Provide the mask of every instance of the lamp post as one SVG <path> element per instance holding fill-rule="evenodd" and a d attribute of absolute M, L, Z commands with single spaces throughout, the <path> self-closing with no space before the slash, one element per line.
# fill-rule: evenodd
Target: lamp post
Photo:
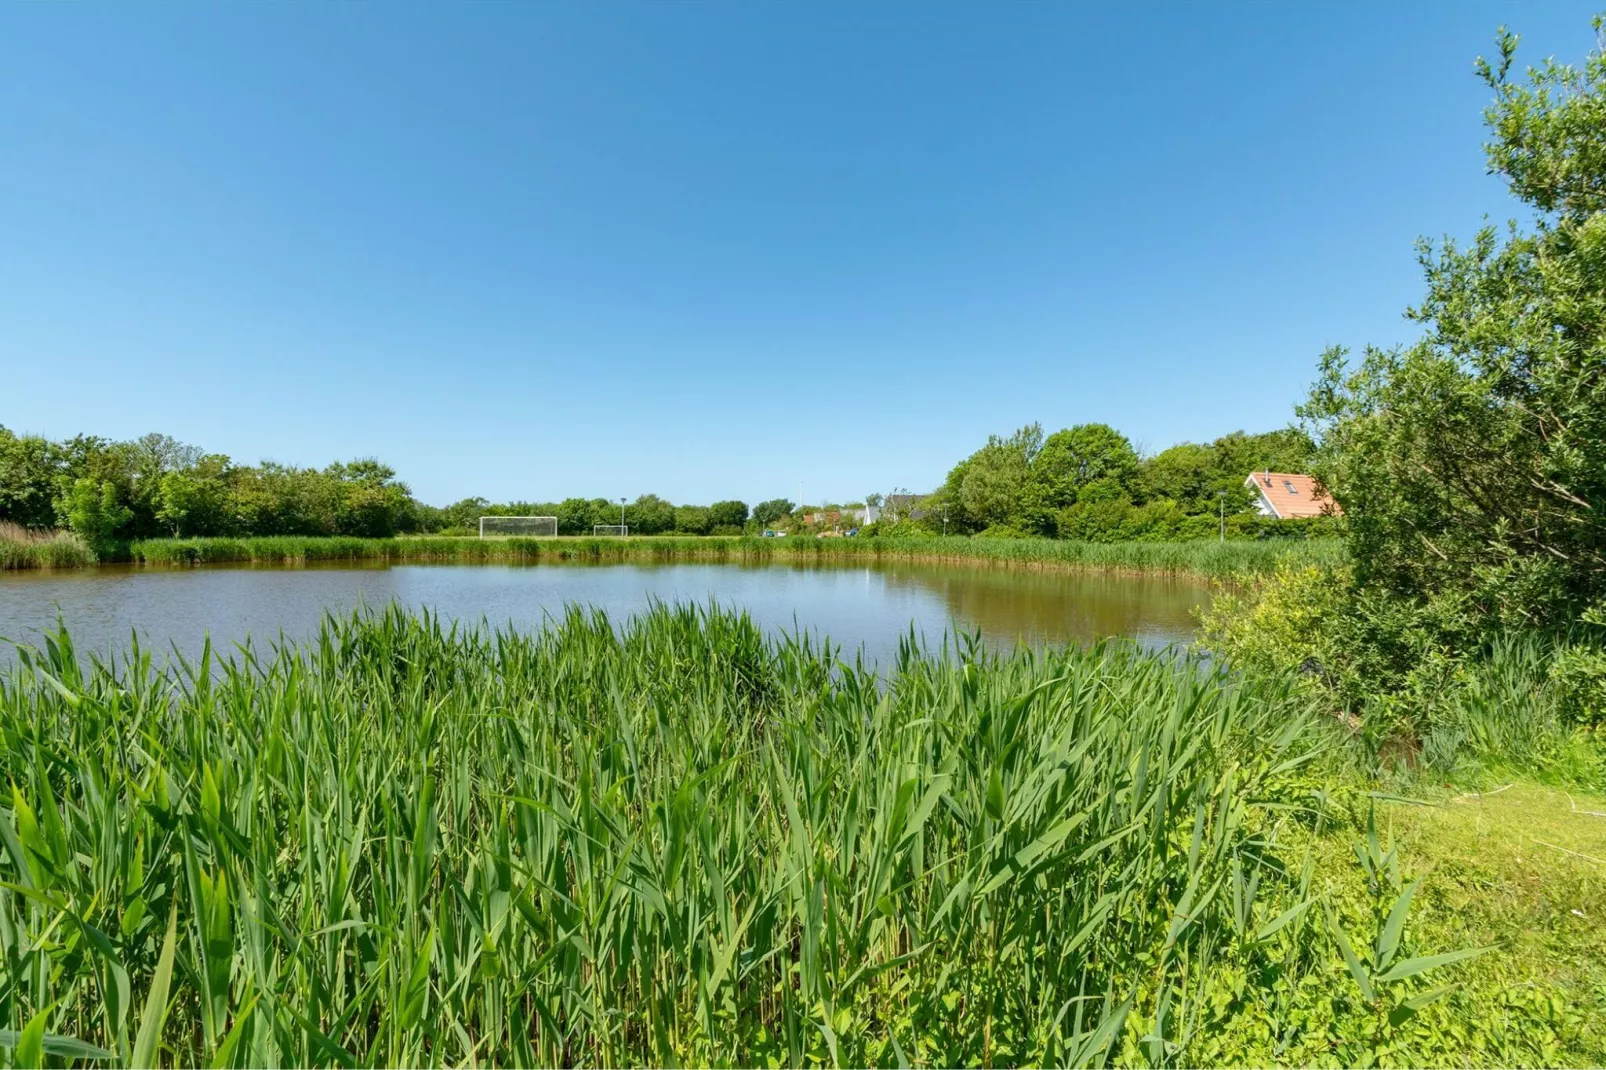
<path fill-rule="evenodd" d="M 1220 519 L 1220 541 L 1225 542 L 1225 504 L 1226 490 L 1218 490 L 1218 500 Z"/>
<path fill-rule="evenodd" d="M 620 526 L 621 530 L 621 536 L 627 535 L 627 528 L 625 524 L 625 508 L 627 499 L 624 496 L 619 499 L 621 507 L 621 522 Z"/>

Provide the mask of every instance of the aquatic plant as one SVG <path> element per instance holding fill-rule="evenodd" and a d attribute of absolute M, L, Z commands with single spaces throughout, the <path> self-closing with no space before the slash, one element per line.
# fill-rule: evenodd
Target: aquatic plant
<path fill-rule="evenodd" d="M 31 529 L 9 522 L 0 521 L 0 570 L 19 569 L 79 567 L 94 564 L 97 558 L 82 538 L 72 532 Z"/>
<path fill-rule="evenodd" d="M 577 608 L 542 634 L 491 633 L 400 613 L 329 620 L 306 647 L 255 647 L 163 671 L 136 645 L 113 663 L 83 662 L 62 632 L 0 677 L 0 773 L 12 787 L 0 824 L 0 1015 L 45 1052 L 210 1065 L 648 1062 L 1083 1063 L 1104 1057 L 1139 1014 L 1159 1051 L 1186 1046 L 1199 1020 L 1198 983 L 1225 948 L 1275 943 L 1298 902 L 1276 860 L 1267 809 L 1290 805 L 1310 739 L 1284 688 L 1246 689 L 1220 674 L 1118 645 L 996 656 L 967 643 L 926 654 L 909 641 L 884 679 L 804 637 L 768 641 L 747 618 L 712 609 L 661 607 L 623 626 Z"/>
<path fill-rule="evenodd" d="M 336 560 L 370 560 L 477 562 L 602 561 L 655 560 L 823 562 L 874 560 L 997 564 L 1004 566 L 1096 571 L 1189 574 L 1217 577 L 1269 572 L 1284 564 L 1332 565 L 1343 560 L 1343 544 L 1337 539 L 1095 543 L 1039 539 L 1004 540 L 944 537 L 814 539 L 800 537 L 769 539 L 748 537 L 548 538 L 489 539 L 445 537 L 381 539 L 286 537 L 162 539 L 135 542 L 129 551 L 137 563 L 157 565 L 245 562 L 292 564 Z"/>

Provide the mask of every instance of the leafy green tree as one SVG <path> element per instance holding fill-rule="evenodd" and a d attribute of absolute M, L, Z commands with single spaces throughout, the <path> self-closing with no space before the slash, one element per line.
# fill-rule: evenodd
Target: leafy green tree
<path fill-rule="evenodd" d="M 205 455 L 186 467 L 160 475 L 156 504 L 156 517 L 175 537 L 231 534 L 234 520 L 231 459 L 224 455 Z"/>
<path fill-rule="evenodd" d="M 673 505 L 666 500 L 654 494 L 642 494 L 627 509 L 626 520 L 631 534 L 652 535 L 672 531 L 675 523 L 675 510 Z"/>
<path fill-rule="evenodd" d="M 1220 479 L 1217 462 L 1218 452 L 1210 446 L 1193 443 L 1182 443 L 1164 450 L 1143 462 L 1140 472 L 1140 496 L 1146 500 L 1169 500 L 1177 502 L 1186 510 L 1197 512 L 1215 508 L 1214 494 Z M 1238 483 L 1242 483 L 1246 474 L 1238 476 Z"/>
<path fill-rule="evenodd" d="M 480 517 L 493 514 L 495 510 L 487 499 L 477 496 L 462 499 L 440 509 L 436 509 L 416 503 L 414 507 L 420 531 L 435 532 L 449 529 L 459 531 L 477 531 Z"/>
<path fill-rule="evenodd" d="M 559 535 L 587 535 L 592 532 L 594 524 L 601 522 L 595 519 L 592 502 L 581 498 L 568 498 L 559 503 L 554 512 L 557 518 Z"/>
<path fill-rule="evenodd" d="M 737 500 L 727 500 L 713 503 L 709 508 L 710 527 L 729 527 L 740 528 L 746 523 L 749 513 L 747 503 Z"/>
<path fill-rule="evenodd" d="M 132 518 L 132 512 L 119 501 L 117 487 L 110 481 L 97 482 L 84 476 L 75 481 L 57 507 L 59 512 L 66 517 L 69 528 L 80 535 L 98 557 L 107 557 L 119 544 L 118 531 Z"/>
<path fill-rule="evenodd" d="M 1018 430 L 1008 438 L 992 435 L 983 447 L 960 464 L 945 484 L 960 509 L 962 517 L 974 527 L 1019 527 L 1027 506 L 1027 496 L 1032 488 L 1032 465 L 1043 445 L 1042 427 L 1034 422 Z"/>
<path fill-rule="evenodd" d="M 1480 62 L 1480 72 L 1496 96 L 1485 115 L 1492 139 L 1486 147 L 1488 163 L 1535 218 L 1531 229 L 1484 227 L 1470 244 L 1420 245 L 1428 293 L 1410 315 L 1427 329 L 1421 342 L 1397 350 L 1368 349 L 1354 366 L 1340 348 L 1323 354 L 1320 376 L 1300 414 L 1320 444 L 1318 472 L 1345 510 L 1357 585 L 1364 595 L 1440 603 L 1439 620 L 1456 604 L 1456 618 L 1475 631 L 1492 623 L 1548 627 L 1565 625 L 1606 600 L 1606 56 L 1594 51 L 1582 69 L 1548 61 L 1517 81 L 1510 76 L 1517 38 L 1503 31 L 1495 63 Z"/>
<path fill-rule="evenodd" d="M 265 460 L 259 465 L 239 469 L 234 476 L 233 506 L 240 532 L 252 535 L 278 535 L 285 534 L 330 535 L 335 533 L 331 495 L 326 492 L 328 481 L 314 470 L 302 470 Z"/>
<path fill-rule="evenodd" d="M 0 425 L 0 519 L 31 528 L 49 528 L 59 523 L 54 502 L 58 494 L 57 481 L 61 458 L 52 443 L 40 436 L 17 435 Z"/>
<path fill-rule="evenodd" d="M 1101 482 L 1117 489 L 1117 497 L 1131 495 L 1137 484 L 1139 458 L 1127 437 L 1105 424 L 1091 422 L 1056 432 L 1046 439 L 1032 466 L 1032 478 L 1036 488 L 1036 504 L 1049 509 L 1056 509 L 1074 502 L 1086 486 Z"/>
<path fill-rule="evenodd" d="M 621 504 L 617 499 L 599 498 L 594 498 L 589 501 L 592 524 L 602 524 L 615 525 L 620 523 L 623 515 Z M 584 533 L 588 535 L 592 533 L 592 527 L 588 526 Z"/>
<path fill-rule="evenodd" d="M 712 511 L 709 507 L 690 505 L 682 505 L 674 509 L 674 530 L 680 533 L 696 535 L 707 535 L 713 527 Z"/>
<path fill-rule="evenodd" d="M 128 503 L 134 515 L 133 534 L 137 537 L 144 537 L 166 531 L 166 522 L 160 518 L 162 486 L 165 476 L 194 466 L 203 454 L 199 448 L 187 445 L 166 434 L 152 432 L 130 442 L 119 444 L 126 464 L 128 479 Z"/>
<path fill-rule="evenodd" d="M 106 482 L 113 486 L 117 500 L 125 505 L 133 500 L 131 466 L 128 446 L 97 436 L 77 435 L 70 439 L 54 444 L 52 449 L 57 459 L 55 496 L 58 503 L 73 497 L 77 480 L 88 479 L 97 487 Z M 144 517 L 131 516 L 130 521 L 143 520 L 147 523 L 136 525 L 142 529 L 154 522 L 148 511 Z M 69 523 L 67 515 L 58 508 L 58 522 Z"/>
<path fill-rule="evenodd" d="M 1307 434 L 1296 427 L 1252 435 L 1237 430 L 1206 445 L 1182 442 L 1141 463 L 1134 499 L 1149 501 L 1168 499 L 1178 502 L 1188 514 L 1216 513 L 1221 495 L 1225 496 L 1228 514 L 1250 510 L 1255 499 L 1254 492 L 1244 484 L 1250 472 L 1262 470 L 1305 473 L 1310 471 L 1314 446 Z"/>
<path fill-rule="evenodd" d="M 304 475 L 304 479 L 323 493 L 316 495 L 320 501 L 327 499 L 332 507 L 332 523 L 327 524 L 336 534 L 375 538 L 395 536 L 410 520 L 412 499 L 406 485 L 397 481 L 395 470 L 371 458 L 362 458 L 348 463 L 331 465 L 321 473 Z M 318 486 L 326 481 L 333 486 Z"/>
<path fill-rule="evenodd" d="M 794 503 L 787 499 L 779 498 L 759 503 L 753 507 L 752 518 L 760 527 L 768 527 L 773 525 L 782 518 L 790 515 L 796 507 Z"/>

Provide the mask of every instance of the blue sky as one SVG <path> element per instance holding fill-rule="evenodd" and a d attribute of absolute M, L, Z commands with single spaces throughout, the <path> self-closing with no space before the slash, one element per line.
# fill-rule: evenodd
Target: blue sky
<path fill-rule="evenodd" d="M 315 464 L 367 454 L 387 460 L 426 501 L 659 493 L 678 501 L 805 495 L 843 500 L 897 485 L 925 490 L 991 432 L 1104 420 L 1150 448 L 1287 424 L 1324 345 L 1400 342 L 1413 334 L 1399 313 L 1421 293 L 1411 242 L 1512 214 L 1503 187 L 1484 173 L 1480 112 L 1488 95 L 1471 70 L 1503 22 L 1525 34 L 1521 59 L 1581 59 L 1592 42 L 1589 4 L 1302 3 L 1277 5 L 873 4 L 5 5 L 0 25 L 0 425 L 52 435 L 164 432 L 240 459 Z"/>

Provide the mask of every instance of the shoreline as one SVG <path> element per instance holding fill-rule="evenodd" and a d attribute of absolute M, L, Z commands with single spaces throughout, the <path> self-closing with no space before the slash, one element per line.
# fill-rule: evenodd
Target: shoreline
<path fill-rule="evenodd" d="M 315 562 L 381 561 L 483 564 L 496 563 L 672 561 L 830 563 L 869 560 L 941 565 L 976 565 L 1028 570 L 1144 575 L 1162 574 L 1220 578 L 1247 573 L 1266 573 L 1285 563 L 1329 564 L 1343 560 L 1344 549 L 1339 539 L 1315 539 L 1089 543 L 1054 540 L 984 540 L 959 537 L 845 539 L 651 536 L 619 538 L 570 537 L 481 539 L 474 537 L 405 537 L 386 539 L 271 536 L 267 537 L 144 540 L 130 545 L 128 556 L 136 567 L 180 567 L 211 564 L 303 565 Z"/>

